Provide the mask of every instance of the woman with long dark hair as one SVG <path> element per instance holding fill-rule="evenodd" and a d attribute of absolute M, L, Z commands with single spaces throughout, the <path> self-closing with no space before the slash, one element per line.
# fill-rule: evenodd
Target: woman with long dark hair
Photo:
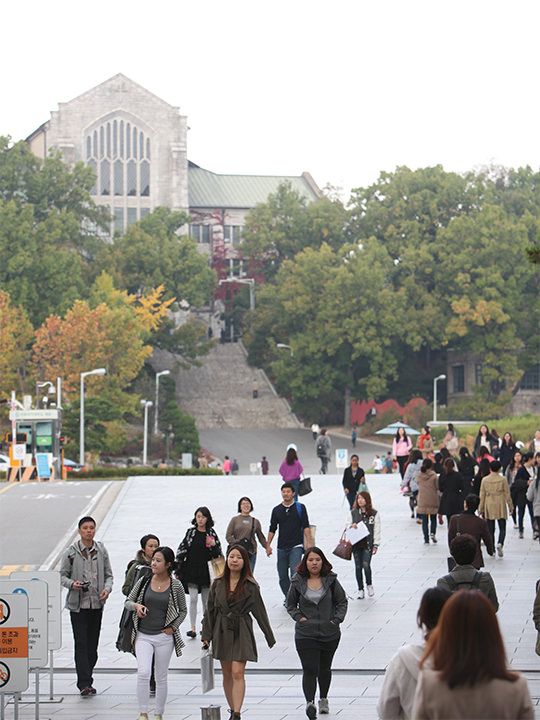
<path fill-rule="evenodd" d="M 478 464 L 478 468 L 473 480 L 472 487 L 472 492 L 479 496 L 480 492 L 481 485 L 483 478 L 491 473 L 490 462 L 485 458 L 480 460 Z"/>
<path fill-rule="evenodd" d="M 423 594 L 417 616 L 417 625 L 423 632 L 424 643 L 403 645 L 391 659 L 386 669 L 384 680 L 377 706 L 377 710 L 381 720 L 394 720 L 398 718 L 411 719 L 412 710 L 418 677 L 420 673 L 419 665 L 426 648 L 426 643 L 437 624 L 439 617 L 444 605 L 451 595 L 448 590 L 438 587 L 427 589 Z"/>
<path fill-rule="evenodd" d="M 350 508 L 352 508 L 359 490 L 367 490 L 367 487 L 364 470 L 359 465 L 359 455 L 353 454 L 350 459 L 350 464 L 344 471 L 342 481 L 342 485 Z"/>
<path fill-rule="evenodd" d="M 478 433 L 475 439 L 473 453 L 476 459 L 480 454 L 480 448 L 485 447 L 491 456 L 493 450 L 494 440 L 486 424 L 482 424 L 479 429 Z"/>
<path fill-rule="evenodd" d="M 476 464 L 467 447 L 463 446 L 459 449 L 459 459 L 457 463 L 458 469 L 464 480 L 464 486 L 467 492 L 473 491 L 472 490 L 475 472 Z"/>
<path fill-rule="evenodd" d="M 355 564 L 355 571 L 358 588 L 356 595 L 356 599 L 365 599 L 363 575 L 365 575 L 368 595 L 371 598 L 374 594 L 372 579 L 371 560 L 373 555 L 377 553 L 381 538 L 380 519 L 378 511 L 373 508 L 370 492 L 362 491 L 357 496 L 351 512 L 351 526 L 356 529 L 360 523 L 364 523 L 368 533 L 363 539 L 353 545 L 352 551 Z"/>
<path fill-rule="evenodd" d="M 412 449 L 412 442 L 403 427 L 398 427 L 393 443 L 392 452 L 394 461 L 398 462 L 399 469 L 402 479 L 404 479 L 405 466 L 410 452 Z"/>
<path fill-rule="evenodd" d="M 516 450 L 513 454 L 512 458 L 506 469 L 505 473 L 504 473 L 507 480 L 511 495 L 512 497 L 512 487 L 518 470 L 522 463 L 522 454 L 520 450 Z M 512 512 L 512 517 L 514 525 L 514 529 L 518 529 L 516 510 L 515 505 Z"/>
<path fill-rule="evenodd" d="M 315 697 L 318 682 L 319 688 L 319 713 L 329 714 L 328 694 L 332 675 L 331 669 L 333 657 L 339 644 L 341 634 L 339 626 L 344 619 L 347 611 L 347 597 L 323 551 L 316 547 L 307 549 L 291 582 L 286 601 L 287 611 L 296 623 L 295 628 L 295 643 L 303 668 L 303 690 L 306 701 L 306 715 L 312 720 L 317 716 Z"/>
<path fill-rule="evenodd" d="M 526 680 L 523 676 L 508 669 L 503 641 L 493 606 L 484 594 L 475 590 L 462 590 L 453 594 L 444 606 L 437 625 L 428 639 L 426 651 L 420 664 L 422 669 L 418 681 L 412 713 L 413 720 L 451 720 L 456 718 L 526 720 L 534 720 L 534 711 Z"/>
<path fill-rule="evenodd" d="M 212 643 L 213 657 L 220 660 L 223 676 L 223 688 L 230 707 L 230 720 L 240 720 L 242 706 L 245 694 L 245 665 L 248 660 L 256 662 L 258 658 L 251 615 L 255 618 L 266 639 L 269 647 L 273 647 L 275 640 L 259 587 L 252 574 L 247 551 L 242 546 L 233 545 L 228 550 L 224 572 L 222 576 L 214 581 L 211 588 L 203 621 L 202 642 L 206 648 Z"/>
<path fill-rule="evenodd" d="M 444 447 L 448 450 L 451 456 L 455 455 L 456 452 L 459 446 L 458 438 L 456 432 L 452 423 L 448 423 L 446 432 L 444 437 L 443 442 Z"/>
<path fill-rule="evenodd" d="M 222 555 L 221 545 L 218 537 L 213 527 L 214 521 L 208 507 L 202 505 L 195 512 L 191 527 L 187 531 L 177 550 L 176 560 L 178 564 L 177 576 L 181 581 L 190 598 L 190 615 L 191 629 L 185 634 L 192 639 L 197 636 L 196 623 L 198 597 L 200 593 L 204 612 L 206 605 L 211 582 L 208 567 L 208 563 L 211 559 Z"/>
<path fill-rule="evenodd" d="M 303 472 L 303 468 L 298 458 L 296 449 L 290 446 L 287 450 L 286 456 L 279 469 L 283 482 L 289 482 L 293 485 L 294 491 L 294 499 L 298 501 L 298 490 L 301 476 Z"/>
<path fill-rule="evenodd" d="M 422 465 L 422 451 L 415 449 L 410 452 L 408 461 L 405 467 L 403 480 L 401 481 L 402 487 L 406 489 L 409 499 L 409 504 L 411 512 L 411 518 L 414 518 L 415 511 L 415 507 L 417 503 L 418 487 L 416 479 Z M 420 523 L 421 521 L 418 516 L 417 522 Z"/>
<path fill-rule="evenodd" d="M 510 432 L 505 432 L 503 436 L 499 450 L 499 459 L 501 463 L 503 469 L 503 473 L 506 473 L 506 470 L 512 460 L 517 448 Z"/>
<path fill-rule="evenodd" d="M 125 602 L 125 608 L 133 613 L 132 649 L 137 659 L 137 694 L 140 714 L 138 720 L 148 720 L 149 684 L 153 658 L 155 663 L 156 694 L 154 716 L 155 720 L 162 720 L 168 690 L 167 679 L 169 661 L 174 647 L 177 656 L 181 655 L 181 648 L 185 646 L 179 629 L 187 613 L 184 591 L 180 582 L 171 576 L 175 566 L 174 552 L 168 546 L 160 546 L 153 553 L 151 564 L 152 573 L 151 577 L 141 577 L 134 586 Z"/>
<path fill-rule="evenodd" d="M 439 514 L 447 516 L 448 525 L 452 515 L 463 512 L 464 489 L 464 480 L 460 473 L 456 471 L 453 458 L 447 458 L 443 464 L 443 471 L 439 477 L 439 489 L 442 494 L 439 507 Z"/>

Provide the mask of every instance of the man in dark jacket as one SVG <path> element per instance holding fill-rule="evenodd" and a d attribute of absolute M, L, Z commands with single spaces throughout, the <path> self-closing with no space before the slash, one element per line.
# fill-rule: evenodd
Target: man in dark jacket
<path fill-rule="evenodd" d="M 476 589 L 484 593 L 497 612 L 499 605 L 496 590 L 490 573 L 477 570 L 472 564 L 475 556 L 477 545 L 476 539 L 470 535 L 462 534 L 454 538 L 449 549 L 457 565 L 450 573 L 438 579 L 437 586 L 453 592 L 463 589 Z"/>
<path fill-rule="evenodd" d="M 451 517 L 448 532 L 448 545 L 450 546 L 455 537 L 461 534 L 468 534 L 475 538 L 477 545 L 477 549 L 474 559 L 471 563 L 474 568 L 479 569 L 484 566 L 483 556 L 481 550 L 480 541 L 483 540 L 487 551 L 490 556 L 494 556 L 494 551 L 493 540 L 489 531 L 486 521 L 475 514 L 478 508 L 480 499 L 478 495 L 471 493 L 466 498 L 464 504 L 465 511 Z"/>

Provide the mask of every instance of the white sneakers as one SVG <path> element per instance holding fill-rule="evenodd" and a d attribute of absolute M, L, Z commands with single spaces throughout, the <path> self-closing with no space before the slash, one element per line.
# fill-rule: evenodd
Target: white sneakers
<path fill-rule="evenodd" d="M 504 553 L 503 552 L 503 547 L 501 543 L 500 543 L 498 544 L 497 545 L 497 553 L 499 557 L 503 557 Z"/>
<path fill-rule="evenodd" d="M 365 596 L 363 588 L 362 590 L 357 590 L 354 597 L 356 598 L 354 599 L 364 599 Z"/>
<path fill-rule="evenodd" d="M 373 597 L 375 593 L 374 594 L 374 589 L 372 585 L 367 585 L 367 589 L 368 595 L 369 597 Z"/>

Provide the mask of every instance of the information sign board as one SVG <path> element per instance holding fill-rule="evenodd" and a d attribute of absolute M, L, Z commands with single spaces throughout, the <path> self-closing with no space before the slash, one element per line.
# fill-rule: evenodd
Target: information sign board
<path fill-rule="evenodd" d="M 28 671 L 28 598 L 24 595 L 14 595 L 3 591 L 3 580 L 0 584 L 0 694 L 9 694 L 25 691 L 29 686 Z"/>
<path fill-rule="evenodd" d="M 34 570 L 32 571 L 17 571 L 13 572 L 9 575 L 10 580 L 16 580 L 29 581 L 37 580 L 46 582 L 48 587 L 48 650 L 57 650 L 61 648 L 62 644 L 62 612 L 61 583 L 60 572 L 52 570 L 46 571 Z"/>
<path fill-rule="evenodd" d="M 348 457 L 348 449 L 336 449 L 335 454 L 336 468 L 345 468 L 349 466 Z"/>
<path fill-rule="evenodd" d="M 48 663 L 48 584 L 40 580 L 0 580 L 0 589 L 4 595 L 8 593 L 24 595 L 28 597 L 28 644 L 29 666 L 30 670 L 46 667 Z"/>
<path fill-rule="evenodd" d="M 39 478 L 50 478 L 49 454 L 45 453 L 36 453 L 36 460 L 37 470 Z"/>

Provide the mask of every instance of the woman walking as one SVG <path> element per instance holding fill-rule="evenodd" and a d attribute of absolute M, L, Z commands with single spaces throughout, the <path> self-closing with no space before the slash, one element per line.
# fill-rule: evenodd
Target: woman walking
<path fill-rule="evenodd" d="M 518 470 L 522 463 L 522 455 L 520 451 L 516 450 L 513 455 L 511 460 L 504 474 L 507 480 L 510 490 L 511 498 L 512 496 L 512 487 Z M 512 517 L 514 525 L 514 529 L 518 529 L 516 510 L 515 504 L 512 513 Z"/>
<path fill-rule="evenodd" d="M 289 482 L 293 485 L 294 491 L 294 501 L 298 500 L 298 490 L 301 476 L 303 472 L 303 468 L 298 459 L 297 452 L 294 447 L 289 447 L 287 450 L 286 456 L 278 470 L 281 475 L 284 483 Z"/>
<path fill-rule="evenodd" d="M 416 480 L 418 486 L 417 507 L 417 514 L 422 516 L 422 528 L 424 539 L 424 543 L 429 545 L 430 536 L 433 543 L 437 543 L 436 533 L 437 525 L 437 516 L 439 508 L 439 482 L 436 474 L 433 468 L 433 461 L 429 458 L 425 458 L 417 475 Z M 428 522 L 429 524 L 429 535 L 428 532 Z"/>
<path fill-rule="evenodd" d="M 368 597 L 374 596 L 371 565 L 372 555 L 377 553 L 381 538 L 380 521 L 379 513 L 372 506 L 371 495 L 366 491 L 362 491 L 357 496 L 351 512 L 351 526 L 356 529 L 361 522 L 365 525 L 368 533 L 363 539 L 353 545 L 352 551 L 355 563 L 355 571 L 358 589 L 355 595 L 356 599 L 365 599 L 363 575 L 365 575 Z"/>
<path fill-rule="evenodd" d="M 464 486 L 463 478 L 460 473 L 455 470 L 454 460 L 448 457 L 443 464 L 443 471 L 439 477 L 439 490 L 442 493 L 439 506 L 439 514 L 447 516 L 448 525 L 452 515 L 463 512 Z"/>
<path fill-rule="evenodd" d="M 437 626 L 428 639 L 426 652 L 420 664 L 422 669 L 415 694 L 412 716 L 413 720 L 449 720 L 457 718 L 524 720 L 534 720 L 534 712 L 526 679 L 520 674 L 508 671 L 503 641 L 493 606 L 484 594 L 475 590 L 462 590 L 453 594 L 443 607 Z"/>
<path fill-rule="evenodd" d="M 532 504 L 533 510 L 534 523 L 536 524 L 537 531 L 540 530 L 540 474 L 537 470 L 536 478 L 532 479 L 528 487 L 527 494 L 527 500 Z M 537 533 L 537 539 L 539 536 Z"/>
<path fill-rule="evenodd" d="M 132 649 L 137 659 L 137 695 L 139 707 L 139 720 L 148 720 L 149 684 L 153 657 L 155 660 L 156 697 L 155 701 L 154 720 L 162 720 L 168 689 L 167 681 L 168 665 L 174 648 L 177 656 L 181 656 L 181 649 L 184 645 L 179 628 L 186 615 L 186 605 L 184 592 L 181 583 L 171 576 L 175 563 L 172 548 L 161 546 L 154 551 L 151 563 L 152 576 L 139 578 L 125 602 L 125 608 L 133 613 Z"/>
<path fill-rule="evenodd" d="M 341 634 L 339 626 L 344 619 L 347 611 L 347 597 L 323 551 L 316 547 L 310 547 L 305 553 L 292 580 L 287 596 L 286 605 L 289 614 L 295 622 L 295 644 L 303 669 L 302 685 L 306 703 L 306 716 L 312 720 L 317 717 L 317 708 L 315 704 L 315 696 L 318 682 L 319 688 L 319 714 L 329 714 L 328 692 L 330 687 L 332 674 L 331 668 L 333 657 L 339 644 Z"/>
<path fill-rule="evenodd" d="M 496 546 L 497 552 L 499 557 L 503 557 L 503 548 L 506 532 L 507 505 L 511 514 L 513 506 L 507 481 L 498 473 L 501 469 L 501 465 L 499 461 L 493 461 L 491 464 L 491 473 L 482 479 L 480 490 L 480 503 L 479 512 L 486 520 L 495 546 L 495 520 L 497 520 L 499 531 L 498 542 Z"/>
<path fill-rule="evenodd" d="M 273 647 L 275 641 L 258 585 L 252 575 L 247 552 L 243 546 L 233 545 L 228 551 L 223 575 L 215 580 L 211 588 L 203 621 L 202 640 L 204 646 L 208 648 L 212 642 L 213 657 L 219 660 L 222 667 L 224 692 L 230 707 L 230 720 L 240 720 L 245 691 L 245 665 L 248 660 L 256 662 L 258 658 L 251 615 L 255 618 L 265 637 L 269 647 Z"/>
<path fill-rule="evenodd" d="M 242 545 L 248 554 L 251 570 L 253 573 L 257 557 L 257 538 L 262 546 L 266 548 L 266 538 L 262 530 L 261 524 L 259 520 L 251 516 L 253 509 L 253 504 L 249 497 L 242 497 L 238 502 L 238 514 L 230 520 L 226 533 L 226 539 L 229 546 L 236 545 Z"/>
<path fill-rule="evenodd" d="M 443 588 L 435 587 L 427 590 L 423 594 L 417 616 L 417 624 L 424 634 L 424 642 L 420 644 L 411 644 L 402 646 L 391 659 L 386 670 L 377 708 L 381 720 L 395 720 L 399 718 L 410 719 L 412 715 L 412 710 L 418 677 L 420 673 L 419 665 L 426 648 L 426 642 L 437 625 L 440 614 L 445 603 L 451 596 L 450 592 Z"/>
<path fill-rule="evenodd" d="M 443 446 L 447 449 L 451 456 L 455 456 L 457 449 L 458 451 L 459 443 L 458 438 L 452 423 L 448 423 L 446 432 L 443 441 Z"/>
<path fill-rule="evenodd" d="M 392 452 L 394 461 L 397 461 L 402 479 L 404 479 L 404 470 L 409 454 L 412 449 L 412 441 L 407 435 L 405 430 L 403 427 L 399 427 L 394 438 L 393 443 Z"/>
<path fill-rule="evenodd" d="M 501 444 L 499 451 L 499 459 L 502 465 L 503 473 L 505 473 L 512 460 L 517 449 L 513 439 L 511 433 L 505 432 L 502 439 Z"/>
<path fill-rule="evenodd" d="M 364 471 L 359 465 L 359 455 L 353 454 L 350 459 L 350 463 L 349 467 L 345 468 L 342 480 L 342 483 L 347 500 L 351 509 L 356 499 L 357 493 L 361 490 L 368 490 L 365 480 L 365 475 Z"/>
<path fill-rule="evenodd" d="M 218 537 L 213 527 L 214 522 L 209 509 L 205 506 L 200 506 L 196 511 L 192 523 L 193 527 L 189 528 L 178 548 L 176 558 L 178 566 L 177 575 L 189 595 L 190 601 L 190 617 L 191 629 L 185 634 L 192 639 L 197 636 L 196 627 L 198 597 L 200 593 L 202 598 L 203 613 L 205 609 L 211 582 L 208 567 L 208 563 L 211 559 L 222 555 L 221 545 Z"/>
<path fill-rule="evenodd" d="M 129 562 L 126 570 L 124 582 L 122 589 L 122 593 L 127 597 L 133 585 L 133 581 L 138 570 L 141 571 L 143 567 L 147 569 L 149 575 L 151 572 L 151 563 L 154 552 L 160 544 L 158 537 L 152 534 L 147 534 L 142 537 L 140 541 L 141 549 L 138 550 L 134 559 Z"/>
<path fill-rule="evenodd" d="M 479 458 L 480 454 L 480 448 L 484 446 L 491 456 L 493 451 L 494 440 L 486 424 L 482 424 L 480 427 L 476 438 L 475 438 L 473 454 L 474 454 L 475 458 Z"/>

